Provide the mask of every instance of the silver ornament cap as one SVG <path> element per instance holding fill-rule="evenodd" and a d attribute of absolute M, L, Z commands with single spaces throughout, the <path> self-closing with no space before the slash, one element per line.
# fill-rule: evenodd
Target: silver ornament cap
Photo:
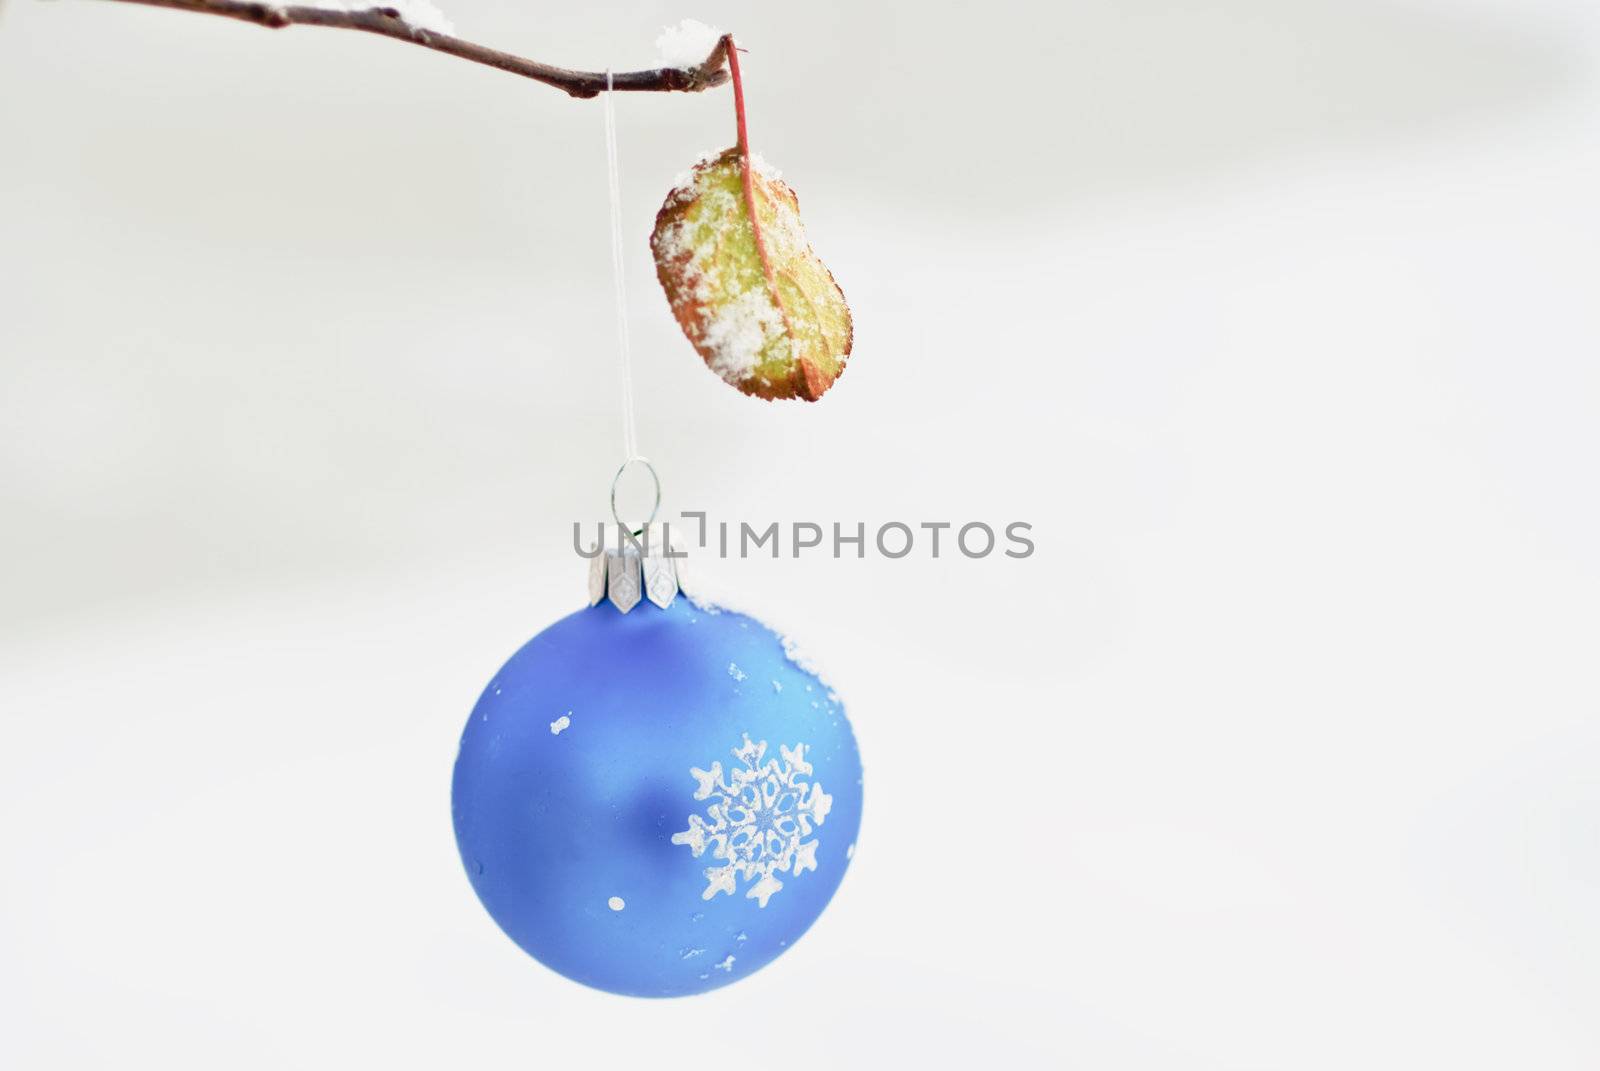
<path fill-rule="evenodd" d="M 654 467 L 647 459 L 633 454 L 626 460 L 613 477 L 610 495 L 611 510 L 617 526 L 609 532 L 603 525 L 599 533 L 601 545 L 590 545 L 588 594 L 590 607 L 608 598 L 622 613 L 628 613 L 645 598 L 662 609 L 668 608 L 680 592 L 688 593 L 683 580 L 683 553 L 672 544 L 668 524 L 654 525 L 661 501 L 661 484 Z M 654 496 L 648 517 L 638 528 L 622 520 L 617 503 L 618 484 L 629 468 L 642 465 L 654 487 Z"/>
<path fill-rule="evenodd" d="M 651 524 L 634 534 L 623 528 L 602 530 L 603 546 L 591 544 L 588 581 L 589 606 L 594 606 L 607 599 L 621 612 L 627 613 L 645 599 L 663 609 L 668 608 L 680 593 L 687 590 L 683 580 L 683 555 L 670 542 L 666 526 Z"/>

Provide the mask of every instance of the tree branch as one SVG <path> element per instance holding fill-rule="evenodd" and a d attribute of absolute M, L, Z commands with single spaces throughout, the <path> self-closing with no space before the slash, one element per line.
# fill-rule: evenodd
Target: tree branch
<path fill-rule="evenodd" d="M 296 25 L 311 25 L 356 30 L 381 35 L 496 68 L 556 87 L 576 98 L 593 98 L 608 87 L 606 73 L 577 71 L 545 64 L 410 24 L 396 8 L 379 6 L 357 12 L 296 5 L 277 5 L 256 0 L 114 0 L 220 16 L 276 29 Z M 698 68 L 666 68 L 612 73 L 612 87 L 619 91 L 696 92 L 727 82 L 726 38 L 722 38 Z"/>

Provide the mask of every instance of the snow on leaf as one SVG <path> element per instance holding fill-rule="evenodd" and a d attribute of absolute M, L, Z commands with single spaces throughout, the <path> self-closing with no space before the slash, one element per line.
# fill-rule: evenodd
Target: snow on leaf
<path fill-rule="evenodd" d="M 817 841 L 809 838 L 831 810 L 832 799 L 816 782 L 805 780 L 814 770 L 805 757 L 806 744 L 778 747 L 781 760 L 765 761 L 767 741 L 752 742 L 746 734 L 741 745 L 730 752 L 739 764 L 724 773 L 720 762 L 713 762 L 710 772 L 696 767 L 689 772 L 697 783 L 694 800 L 712 800 L 704 816 L 693 814 L 688 817 L 689 829 L 673 834 L 671 843 L 689 847 L 694 858 L 699 858 L 710 848 L 712 858 L 720 863 L 703 870 L 708 884 L 701 897 L 710 901 L 718 892 L 737 893 L 740 880 L 752 883 L 744 894 L 765 909 L 770 898 L 785 886 L 776 874 L 789 873 L 795 876 L 816 868 Z"/>
<path fill-rule="evenodd" d="M 747 394 L 764 398 L 818 399 L 842 373 L 851 351 L 853 331 L 850 310 L 838 285 L 810 247 L 801 222 L 796 194 L 756 155 L 748 160 L 750 187 L 745 186 L 746 161 L 737 146 L 703 160 L 670 192 L 657 217 L 651 240 L 659 277 L 679 326 L 714 373 Z"/>

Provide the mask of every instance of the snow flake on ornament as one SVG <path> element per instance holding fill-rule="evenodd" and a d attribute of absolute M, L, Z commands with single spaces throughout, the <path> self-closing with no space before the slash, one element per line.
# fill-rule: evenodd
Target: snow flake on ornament
<path fill-rule="evenodd" d="M 704 871 L 708 884 L 701 898 L 710 901 L 718 892 L 735 893 L 741 880 L 752 883 L 744 894 L 764 908 L 770 898 L 784 886 L 777 873 L 797 875 L 816 868 L 817 841 L 805 839 L 824 822 L 833 801 L 818 783 L 808 780 L 814 769 L 805 759 L 806 743 L 797 743 L 793 749 L 779 744 L 780 759 L 765 760 L 767 741 L 752 742 L 746 733 L 741 744 L 730 752 L 741 763 L 724 773 L 721 762 L 713 762 L 709 771 L 691 767 L 691 776 L 698 782 L 695 800 L 711 800 L 705 815 L 689 815 L 689 829 L 673 834 L 671 843 L 688 846 L 696 859 L 710 848 L 711 857 L 721 863 Z"/>

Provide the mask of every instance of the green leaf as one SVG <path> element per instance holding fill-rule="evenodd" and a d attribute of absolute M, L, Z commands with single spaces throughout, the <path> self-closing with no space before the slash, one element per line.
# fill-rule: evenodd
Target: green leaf
<path fill-rule="evenodd" d="M 842 373 L 852 347 L 852 320 L 841 289 L 810 247 L 803 231 L 796 194 L 758 159 L 752 167 L 735 147 L 695 165 L 687 180 L 669 194 L 657 217 L 651 241 L 659 278 L 680 327 L 714 373 L 747 394 L 768 399 L 789 398 L 818 399 Z"/>

